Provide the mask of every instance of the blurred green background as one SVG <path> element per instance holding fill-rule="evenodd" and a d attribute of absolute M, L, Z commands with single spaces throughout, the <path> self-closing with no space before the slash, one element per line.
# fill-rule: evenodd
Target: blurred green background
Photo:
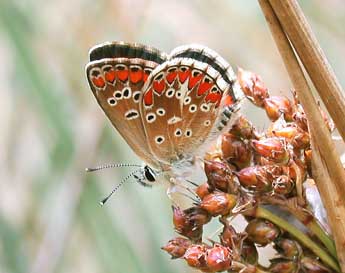
<path fill-rule="evenodd" d="M 157 47 L 168 52 L 178 45 L 189 43 L 201 43 L 215 50 L 236 67 L 240 66 L 260 73 L 274 94 L 289 94 L 290 84 L 259 7 L 256 1 L 215 0 L 171 1 L 146 0 L 120 1 L 63 0 L 57 1 L 27 0 L 0 0 L 0 88 L 1 92 L 0 109 L 0 272 L 6 273 L 93 272 L 134 272 L 167 273 L 192 271 L 183 262 L 170 260 L 159 248 L 174 235 L 172 227 L 170 203 L 162 188 L 147 189 L 130 182 L 120 189 L 105 207 L 101 208 L 97 202 L 130 170 L 124 169 L 114 169 L 86 175 L 83 168 L 111 162 L 140 162 L 111 126 L 96 103 L 87 84 L 84 67 L 88 60 L 88 50 L 95 44 L 110 40 L 136 41 Z M 300 1 L 305 13 L 343 86 L 345 82 L 344 58 L 345 54 L 345 2 L 340 0 L 316 1 Z M 248 117 L 264 128 L 262 111 L 247 106 L 245 112 Z"/>

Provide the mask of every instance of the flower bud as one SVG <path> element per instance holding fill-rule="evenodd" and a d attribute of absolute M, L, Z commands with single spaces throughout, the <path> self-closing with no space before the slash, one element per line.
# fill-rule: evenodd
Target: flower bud
<path fill-rule="evenodd" d="M 301 254 L 302 250 L 298 243 L 295 241 L 291 239 L 286 238 L 282 238 L 275 241 L 274 247 L 278 252 L 278 253 L 282 255 L 286 258 L 297 258 Z"/>
<path fill-rule="evenodd" d="M 273 137 L 271 138 L 266 138 L 259 140 L 252 140 L 252 145 L 255 151 L 260 155 L 272 161 L 272 162 L 286 164 L 289 160 L 289 153 L 283 139 Z"/>
<path fill-rule="evenodd" d="M 243 116 L 241 115 L 236 119 L 229 132 L 230 133 L 238 138 L 246 139 L 250 139 L 257 138 L 257 133 L 254 128 L 250 121 Z"/>
<path fill-rule="evenodd" d="M 272 186 L 274 193 L 281 195 L 285 195 L 291 192 L 294 186 L 294 182 L 286 175 L 281 175 L 273 181 Z"/>
<path fill-rule="evenodd" d="M 206 269 L 207 272 L 206 253 L 206 247 L 203 245 L 193 245 L 188 248 L 183 257 L 187 262 L 189 266 L 197 268 L 202 270 L 205 269 Z"/>
<path fill-rule="evenodd" d="M 214 192 L 204 197 L 202 201 L 200 206 L 213 216 L 224 215 L 228 215 L 235 206 L 237 201 L 237 199 L 235 195 L 221 192 Z"/>
<path fill-rule="evenodd" d="M 298 109 L 293 115 L 293 120 L 294 120 L 296 125 L 303 130 L 303 131 L 308 132 L 308 122 L 304 111 L 301 105 L 298 105 Z"/>
<path fill-rule="evenodd" d="M 212 192 L 209 187 L 209 184 L 208 183 L 204 183 L 200 185 L 195 189 L 195 192 L 200 198 L 201 199 L 205 198 L 204 197 Z"/>
<path fill-rule="evenodd" d="M 191 243 L 190 240 L 184 238 L 178 237 L 176 238 L 171 240 L 161 249 L 163 250 L 170 254 L 172 259 L 174 259 L 182 257 L 185 253 L 188 247 L 190 247 Z"/>
<path fill-rule="evenodd" d="M 225 271 L 229 269 L 231 265 L 232 260 L 231 259 L 230 251 L 228 248 L 218 244 L 215 244 L 214 246 L 206 251 L 206 260 L 207 266 L 212 272 L 216 272 Z"/>
<path fill-rule="evenodd" d="M 271 264 L 268 271 L 274 273 L 293 273 L 297 272 L 298 266 L 298 264 L 294 261 L 283 259 L 272 259 L 271 262 Z"/>
<path fill-rule="evenodd" d="M 252 72 L 243 70 L 244 69 L 239 68 L 237 78 L 241 88 L 249 100 L 250 100 L 256 105 L 260 107 L 264 107 L 264 99 L 269 97 L 268 89 L 267 89 L 260 76 Z"/>
<path fill-rule="evenodd" d="M 205 210 L 199 207 L 192 207 L 185 210 L 184 211 L 187 221 L 194 227 L 205 225 L 207 223 L 211 220 L 211 215 Z"/>
<path fill-rule="evenodd" d="M 280 231 L 277 226 L 276 226 L 272 223 L 266 220 L 260 219 L 255 219 L 251 221 L 250 221 L 247 226 L 245 230 L 248 234 L 248 238 L 253 242 L 262 246 L 264 246 L 272 242 L 276 239 L 277 239 L 280 234 Z"/>
<path fill-rule="evenodd" d="M 232 134 L 230 133 L 226 133 L 221 136 L 221 145 L 222 155 L 224 159 L 241 169 L 249 165 L 251 161 L 252 157 L 252 152 L 250 147 L 243 141 Z"/>
<path fill-rule="evenodd" d="M 205 164 L 205 173 L 208 179 L 208 183 L 210 187 L 210 189 L 218 189 L 224 192 L 235 192 L 236 190 L 236 186 L 233 180 L 233 177 L 232 172 L 228 165 L 221 162 L 215 161 L 206 161 Z"/>
<path fill-rule="evenodd" d="M 319 260 L 313 259 L 309 257 L 303 257 L 300 262 L 300 265 L 303 272 L 310 273 L 328 273 L 332 272 L 329 268 L 325 267 Z"/>
<path fill-rule="evenodd" d="M 272 96 L 268 98 L 265 98 L 264 102 L 264 106 L 267 114 L 269 118 L 273 121 L 277 120 L 283 113 L 285 121 L 291 121 L 293 120 L 292 115 L 293 117 L 293 110 L 291 101 L 287 98 L 282 96 Z"/>

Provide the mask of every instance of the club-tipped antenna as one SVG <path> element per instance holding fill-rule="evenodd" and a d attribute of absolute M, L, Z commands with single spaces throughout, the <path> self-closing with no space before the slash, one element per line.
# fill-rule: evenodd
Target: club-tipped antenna
<path fill-rule="evenodd" d="M 100 205 L 103 206 L 108 200 L 122 185 L 130 178 L 136 173 L 141 171 L 141 169 L 137 169 L 139 170 L 136 170 L 129 174 L 129 175 L 122 179 L 120 183 L 114 187 L 114 188 L 105 198 L 100 201 Z"/>
<path fill-rule="evenodd" d="M 85 171 L 88 172 L 92 172 L 100 170 L 109 168 L 124 167 L 141 167 L 141 165 L 135 164 L 118 163 L 114 163 L 112 164 L 106 164 L 102 165 L 92 168 L 86 168 Z"/>

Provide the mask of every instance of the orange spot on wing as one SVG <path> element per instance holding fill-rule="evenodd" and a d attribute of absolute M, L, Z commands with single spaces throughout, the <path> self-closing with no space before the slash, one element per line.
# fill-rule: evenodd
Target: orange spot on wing
<path fill-rule="evenodd" d="M 94 77 L 93 76 L 92 81 L 95 86 L 99 88 L 103 88 L 105 86 L 105 82 L 103 77 L 100 75 L 96 77 Z"/>
<path fill-rule="evenodd" d="M 204 82 L 200 83 L 200 84 L 197 91 L 197 95 L 200 96 L 207 92 L 207 91 L 212 87 L 213 83 L 205 82 Z"/>
<path fill-rule="evenodd" d="M 159 81 L 155 80 L 153 83 L 153 88 L 156 93 L 161 94 L 162 94 L 163 90 L 164 92 L 165 86 L 165 82 L 163 78 L 161 81 Z"/>
<path fill-rule="evenodd" d="M 153 90 L 152 88 L 148 90 L 144 95 L 144 104 L 147 106 L 149 106 L 153 104 Z"/>
<path fill-rule="evenodd" d="M 205 97 L 205 101 L 207 102 L 216 103 L 216 106 L 218 106 L 222 97 L 222 95 L 218 93 L 210 93 Z"/>
<path fill-rule="evenodd" d="M 190 76 L 188 85 L 188 89 L 192 89 L 203 77 L 203 74 L 198 74 L 200 75 L 194 76 L 196 77 Z"/>
<path fill-rule="evenodd" d="M 130 81 L 134 84 L 135 84 L 142 80 L 143 78 L 143 74 L 142 70 L 137 70 L 139 71 L 130 71 L 129 73 Z"/>
<path fill-rule="evenodd" d="M 226 95 L 223 100 L 224 104 L 224 106 L 229 106 L 234 104 L 234 100 L 233 99 L 230 95 Z"/>
<path fill-rule="evenodd" d="M 105 72 L 105 78 L 107 82 L 113 83 L 116 77 L 116 72 L 114 70 L 110 70 L 110 71 Z"/>
<path fill-rule="evenodd" d="M 143 81 L 146 82 L 148 77 L 150 74 L 150 72 L 144 72 L 143 77 Z"/>
<path fill-rule="evenodd" d="M 183 84 L 189 76 L 191 72 L 189 69 L 185 71 L 186 72 L 180 71 L 178 72 L 179 80 L 181 84 Z"/>
<path fill-rule="evenodd" d="M 126 69 L 124 70 L 119 70 L 117 71 L 117 75 L 118 79 L 122 81 L 126 81 L 128 78 L 128 70 Z"/>
<path fill-rule="evenodd" d="M 177 71 L 172 71 L 174 72 L 171 72 L 166 75 L 166 79 L 169 84 L 171 84 L 175 79 L 177 75 Z"/>

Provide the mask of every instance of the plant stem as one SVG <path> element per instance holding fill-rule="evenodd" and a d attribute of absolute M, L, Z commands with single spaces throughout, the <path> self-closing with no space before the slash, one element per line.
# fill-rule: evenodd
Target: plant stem
<path fill-rule="evenodd" d="M 254 216 L 260 218 L 266 219 L 275 224 L 284 230 L 288 232 L 306 247 L 308 248 L 322 260 L 326 264 L 338 272 L 341 272 L 339 266 L 332 257 L 327 254 L 323 249 L 314 242 L 305 234 L 295 227 L 286 221 L 263 207 L 259 206 L 256 210 Z"/>
<path fill-rule="evenodd" d="M 301 67 L 291 45 L 278 19 L 282 21 L 287 20 L 287 18 L 281 15 L 279 19 L 276 14 L 268 0 L 259 0 L 263 12 L 270 29 L 295 89 L 307 116 L 312 141 L 313 153 L 312 161 L 313 163 L 313 175 L 319 189 L 322 200 L 326 208 L 329 222 L 335 242 L 339 262 L 342 268 L 342 272 L 345 272 L 345 204 L 343 196 L 345 196 L 345 186 L 341 186 L 345 181 L 345 173 L 328 130 L 324 122 L 315 99 L 312 94 Z M 272 1 L 277 9 L 279 1 Z M 281 1 L 286 4 L 288 1 Z"/>

